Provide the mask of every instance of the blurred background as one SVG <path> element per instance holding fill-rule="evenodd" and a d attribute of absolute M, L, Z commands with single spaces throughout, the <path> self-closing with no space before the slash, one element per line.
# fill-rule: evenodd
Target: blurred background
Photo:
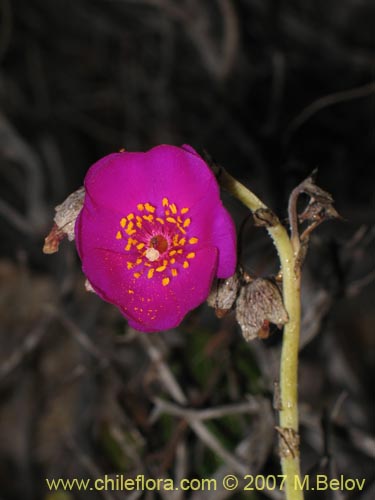
<path fill-rule="evenodd" d="M 159 143 L 188 144 L 210 156 L 254 191 L 284 220 L 290 190 L 318 167 L 318 184 L 332 194 L 343 220 L 324 223 L 313 236 L 304 269 L 303 290 L 303 325 L 300 373 L 301 448 L 303 473 L 367 479 L 363 492 L 315 492 L 313 498 L 374 499 L 374 432 L 375 224 L 374 165 L 375 154 L 374 39 L 375 3 L 371 0 L 69 0 L 0 0 L 0 500 L 65 500 L 87 498 L 113 500 L 124 498 L 125 492 L 48 491 L 44 478 L 98 478 L 105 474 L 159 478 L 219 478 L 228 473 L 279 474 L 275 411 L 272 405 L 282 333 L 274 327 L 270 339 L 245 343 L 232 314 L 219 321 L 205 304 L 190 314 L 177 330 L 150 335 L 132 332 L 115 307 L 84 291 L 84 280 L 73 244 L 64 243 L 57 255 L 42 254 L 43 241 L 52 224 L 55 206 L 81 185 L 87 168 L 100 157 L 121 148 L 141 152 Z M 241 263 L 254 276 L 266 276 L 278 269 L 275 251 L 263 232 L 248 221 L 242 230 Z M 220 491 L 126 493 L 130 498 L 167 499 L 281 498 L 277 491 L 236 493 Z M 239 227 L 248 214 L 241 204 L 224 193 L 223 199 Z"/>

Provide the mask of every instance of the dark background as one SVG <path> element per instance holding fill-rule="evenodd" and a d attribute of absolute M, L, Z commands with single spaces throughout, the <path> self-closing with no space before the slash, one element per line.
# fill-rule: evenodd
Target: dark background
<path fill-rule="evenodd" d="M 284 220 L 290 190 L 318 166 L 318 184 L 332 194 L 343 220 L 326 223 L 315 232 L 305 267 L 302 295 L 304 311 L 300 374 L 302 472 L 366 478 L 365 492 L 322 492 L 318 498 L 373 498 L 374 440 L 374 223 L 375 219 L 374 170 L 374 38 L 375 4 L 370 0 L 291 1 L 274 0 L 74 0 L 0 0 L 0 500 L 30 499 L 123 498 L 125 493 L 48 492 L 43 478 L 93 478 L 108 474 L 155 477 L 210 477 L 232 471 L 241 476 L 241 469 L 230 467 L 231 458 L 242 462 L 251 474 L 279 474 L 274 413 L 271 402 L 282 333 L 274 329 L 271 339 L 245 344 L 232 316 L 219 321 L 205 304 L 189 315 L 178 330 L 152 335 L 131 333 L 116 309 L 84 291 L 84 281 L 73 245 L 65 244 L 56 256 L 43 256 L 41 249 L 53 220 L 53 207 L 81 185 L 87 168 L 99 157 L 122 148 L 141 152 L 159 143 L 190 144 L 200 152 L 205 151 L 258 194 Z M 243 233 L 242 264 L 254 275 L 265 275 L 277 268 L 273 245 L 249 221 Z M 188 421 L 178 411 L 181 405 L 198 411 L 248 402 L 250 408 L 243 413 L 239 405 L 206 422 L 200 435 L 194 427 L 201 414 Z M 223 194 L 239 228 L 247 213 L 238 202 Z M 232 493 L 195 492 L 191 498 L 236 498 Z M 248 498 L 278 498 L 275 492 L 247 493 Z M 151 492 L 144 498 L 160 498 Z"/>

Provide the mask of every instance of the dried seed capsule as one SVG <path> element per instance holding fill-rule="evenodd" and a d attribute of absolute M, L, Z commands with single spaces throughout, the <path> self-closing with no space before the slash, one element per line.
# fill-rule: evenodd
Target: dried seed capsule
<path fill-rule="evenodd" d="M 288 322 L 288 316 L 283 304 L 281 293 L 276 285 L 268 279 L 259 278 L 242 287 L 236 305 L 236 318 L 242 330 L 244 338 L 248 341 L 258 337 L 263 338 L 268 336 L 269 322 L 280 326 Z"/>
<path fill-rule="evenodd" d="M 221 318 L 229 312 L 233 305 L 238 295 L 240 288 L 240 282 L 238 273 L 237 271 L 234 275 L 226 279 L 219 279 L 215 281 L 211 289 L 211 291 L 207 300 L 209 306 L 215 308 L 215 312 L 217 317 Z"/>

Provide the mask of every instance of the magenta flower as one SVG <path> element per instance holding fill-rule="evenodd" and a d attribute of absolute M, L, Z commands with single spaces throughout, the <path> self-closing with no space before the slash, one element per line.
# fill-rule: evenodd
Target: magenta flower
<path fill-rule="evenodd" d="M 101 159 L 90 168 L 85 179 L 85 200 L 75 226 L 76 244 L 82 262 L 83 270 L 93 288 L 101 298 L 118 306 L 133 328 L 147 333 L 176 327 L 188 312 L 206 300 L 214 277 L 225 278 L 234 274 L 236 262 L 235 229 L 231 219 L 221 202 L 216 179 L 204 161 L 192 148 L 161 145 L 145 153 L 124 152 L 111 154 Z"/>

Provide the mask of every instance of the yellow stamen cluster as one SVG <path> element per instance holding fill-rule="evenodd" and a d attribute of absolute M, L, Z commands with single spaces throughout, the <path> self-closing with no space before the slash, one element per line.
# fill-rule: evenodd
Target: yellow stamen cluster
<path fill-rule="evenodd" d="M 181 269 L 189 269 L 189 260 L 194 259 L 196 254 L 191 247 L 199 242 L 197 237 L 188 235 L 191 218 L 187 216 L 190 208 L 184 207 L 179 210 L 175 203 L 171 203 L 165 196 L 161 201 L 161 206 L 157 207 L 148 202 L 137 204 L 136 210 L 120 220 L 121 229 L 116 232 L 115 240 L 125 240 L 124 250 L 129 253 L 129 259 L 126 263 L 128 270 L 134 270 L 133 277 L 137 279 L 144 275 L 149 279 L 158 278 L 163 286 L 169 285 L 172 279 L 177 277 Z M 134 292 L 129 290 L 129 294 Z"/>

